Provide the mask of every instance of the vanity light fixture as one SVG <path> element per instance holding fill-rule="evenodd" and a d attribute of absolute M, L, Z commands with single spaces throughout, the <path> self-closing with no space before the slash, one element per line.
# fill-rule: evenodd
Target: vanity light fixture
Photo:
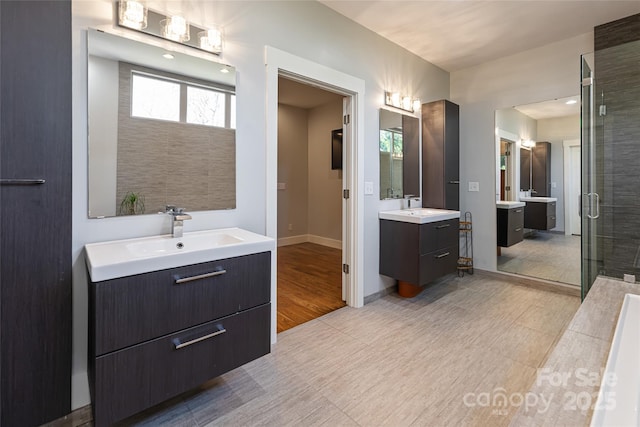
<path fill-rule="evenodd" d="M 219 53 L 222 51 L 223 37 L 223 33 L 221 29 L 217 27 L 215 27 L 198 33 L 199 45 L 201 49 L 209 51 L 215 53 Z"/>
<path fill-rule="evenodd" d="M 525 148 L 530 149 L 534 148 L 536 146 L 536 142 L 532 140 L 526 140 L 522 139 L 521 142 L 521 146 Z"/>
<path fill-rule="evenodd" d="M 148 10 L 142 2 L 135 0 L 120 0 L 119 7 L 119 21 L 120 25 L 137 30 L 141 30 L 147 28 L 147 12 Z"/>
<path fill-rule="evenodd" d="M 389 106 L 413 113 L 415 111 L 419 108 L 420 104 L 420 100 L 415 100 L 408 96 L 402 96 L 397 92 L 391 92 L 385 91 L 385 105 Z M 416 109 L 416 103 L 419 106 Z"/>
<path fill-rule="evenodd" d="M 168 16 L 165 20 L 159 21 L 162 29 L 162 36 L 170 40 L 182 43 L 190 40 L 190 31 L 189 24 L 184 17 L 177 15 L 172 16 Z"/>
<path fill-rule="evenodd" d="M 144 2 L 140 0 L 120 0 L 116 1 L 117 9 L 117 23 L 122 27 L 138 31 L 143 33 L 175 42 L 221 56 L 224 42 L 224 34 L 221 27 L 214 25 L 206 27 L 192 24 L 182 15 L 173 15 L 147 8 Z"/>

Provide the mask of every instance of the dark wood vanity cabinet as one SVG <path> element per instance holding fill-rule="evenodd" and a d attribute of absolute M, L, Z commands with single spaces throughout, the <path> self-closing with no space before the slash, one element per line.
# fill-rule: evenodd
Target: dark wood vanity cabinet
<path fill-rule="evenodd" d="M 270 252 L 255 254 L 109 280 L 90 284 L 89 361 L 89 377 L 95 426 L 109 425 L 195 387 L 209 380 L 270 352 Z"/>
<path fill-rule="evenodd" d="M 447 100 L 439 100 L 422 105 L 422 199 L 424 207 L 459 210 L 459 106 Z"/>
<path fill-rule="evenodd" d="M 411 223 L 380 219 L 380 252 L 379 273 L 390 277 L 416 285 L 421 286 L 445 275 L 456 271 L 459 249 L 459 219 L 453 219 L 423 224 Z"/>
<path fill-rule="evenodd" d="M 509 247 L 524 240 L 524 207 L 517 207 L 515 208 L 497 208 L 497 245 L 501 247 Z"/>
<path fill-rule="evenodd" d="M 535 202 L 527 201 L 526 204 L 524 214 L 524 227 L 529 229 L 542 230 L 550 230 L 556 227 L 556 201 L 548 202 Z"/>

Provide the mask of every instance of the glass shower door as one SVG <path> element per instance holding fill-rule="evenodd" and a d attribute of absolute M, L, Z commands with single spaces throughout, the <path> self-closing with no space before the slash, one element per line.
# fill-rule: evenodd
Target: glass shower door
<path fill-rule="evenodd" d="M 581 101 L 581 150 L 582 176 L 580 209 L 582 238 L 581 242 L 582 270 L 581 291 L 583 300 L 597 276 L 600 270 L 602 256 L 598 230 L 600 214 L 600 195 L 598 191 L 597 178 L 602 175 L 597 172 L 597 151 L 595 134 L 596 130 L 596 121 L 594 92 L 595 86 L 593 68 L 594 53 L 581 56 L 581 78 L 582 84 Z"/>

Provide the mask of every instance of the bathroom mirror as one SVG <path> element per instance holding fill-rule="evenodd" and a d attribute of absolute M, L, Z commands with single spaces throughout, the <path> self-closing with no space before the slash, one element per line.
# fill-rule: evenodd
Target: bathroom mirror
<path fill-rule="evenodd" d="M 509 215 L 515 210 L 524 210 L 524 224 L 508 224 L 505 229 L 523 227 L 523 239 L 512 245 L 498 248 L 497 270 L 576 286 L 580 286 L 580 228 L 579 205 L 580 183 L 580 98 L 578 94 L 541 102 L 497 110 L 495 116 L 496 138 L 495 142 L 496 174 L 495 200 L 497 209 L 509 209 Z M 552 216 L 555 225 L 537 226 L 538 216 Z M 537 182 L 540 169 L 544 169 L 546 184 L 541 184 Z M 522 206 L 503 202 L 521 202 Z M 538 212 L 540 206 L 544 206 L 544 212 Z"/>
<path fill-rule="evenodd" d="M 190 211 L 235 209 L 235 132 L 235 68 L 206 59 L 206 53 L 193 56 L 96 30 L 89 29 L 88 37 L 88 217 L 95 218 L 164 212 L 166 205 L 175 205 Z"/>
<path fill-rule="evenodd" d="M 389 199 L 402 198 L 406 195 L 419 196 L 420 179 L 419 170 L 419 119 L 415 117 L 384 109 L 381 108 L 379 118 L 380 199 Z"/>

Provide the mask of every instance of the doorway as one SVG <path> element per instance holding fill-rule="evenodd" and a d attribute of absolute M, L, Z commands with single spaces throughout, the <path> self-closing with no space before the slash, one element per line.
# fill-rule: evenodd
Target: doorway
<path fill-rule="evenodd" d="M 343 142 L 343 96 L 339 94 L 280 76 L 278 80 L 278 192 L 277 327 L 278 333 L 314 319 L 344 306 L 342 284 L 342 234 Z"/>
<path fill-rule="evenodd" d="M 326 66 L 291 54 L 267 45 L 265 49 L 266 83 L 266 172 L 265 195 L 267 205 L 265 223 L 267 236 L 277 239 L 277 210 L 278 95 L 278 76 L 285 76 L 293 80 L 332 91 L 344 96 L 343 109 L 345 114 L 343 118 L 343 164 L 349 164 L 343 170 L 343 191 L 346 196 L 342 199 L 343 209 L 342 229 L 343 297 L 347 305 L 355 308 L 364 306 L 364 195 L 363 191 L 364 187 L 364 109 L 361 105 L 364 99 L 365 89 L 364 80 L 333 69 Z M 271 291 L 272 310 L 271 325 L 271 343 L 277 343 L 277 248 L 272 258 Z"/>

